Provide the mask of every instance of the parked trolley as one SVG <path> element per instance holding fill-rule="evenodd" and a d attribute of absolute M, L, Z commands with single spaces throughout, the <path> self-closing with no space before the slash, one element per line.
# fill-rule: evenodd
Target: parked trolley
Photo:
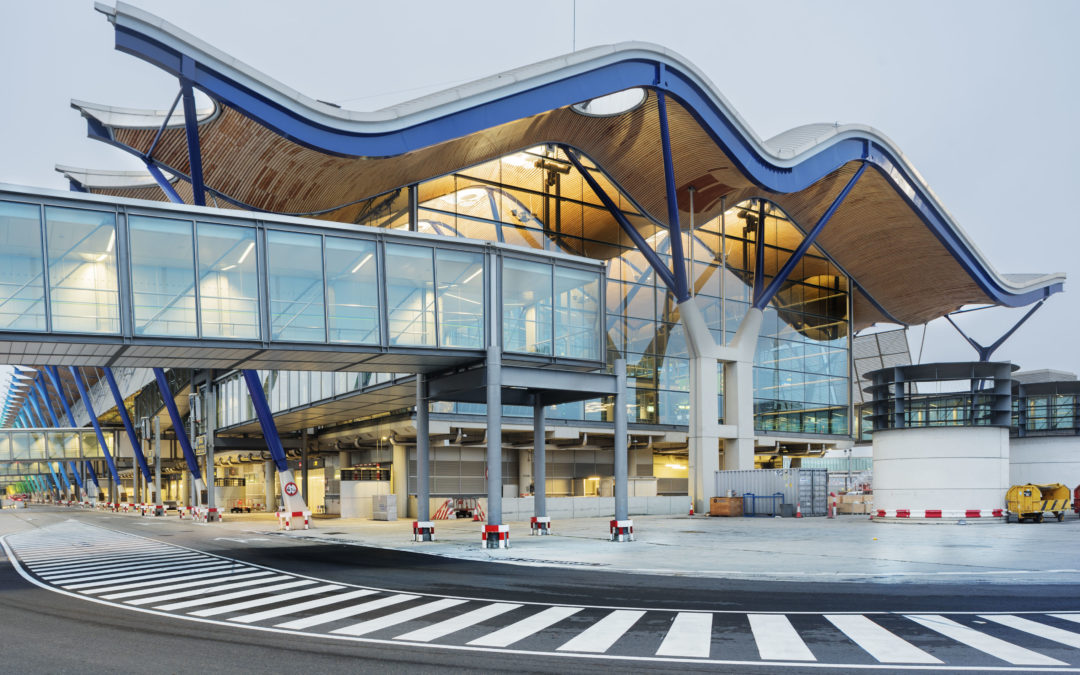
<path fill-rule="evenodd" d="M 1060 484 L 1052 484 L 1042 485 L 1029 484 L 1013 486 L 1008 490 L 1006 498 L 1006 506 L 1010 515 L 1016 514 L 1019 523 L 1030 517 L 1034 522 L 1039 523 L 1043 521 L 1045 513 L 1051 513 L 1060 521 L 1064 520 L 1064 514 L 1070 507 L 1070 494 L 1067 486 Z"/>

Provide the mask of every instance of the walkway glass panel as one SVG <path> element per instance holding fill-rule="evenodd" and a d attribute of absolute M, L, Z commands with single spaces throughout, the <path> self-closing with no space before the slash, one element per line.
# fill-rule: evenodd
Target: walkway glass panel
<path fill-rule="evenodd" d="M 140 216 L 132 216 L 129 221 L 132 261 L 132 286 L 135 333 L 149 335 L 197 337 L 195 265 L 193 226 L 191 221 Z"/>
<path fill-rule="evenodd" d="M 88 333 L 118 333 L 120 326 L 118 282 L 116 252 L 116 222 L 115 213 L 82 209 L 51 207 L 45 208 L 50 296 L 53 331 Z"/>
<path fill-rule="evenodd" d="M 199 287 L 200 291 L 202 336 L 210 338 L 237 338 L 256 339 L 260 337 L 257 256 L 253 255 L 255 247 L 255 228 L 212 224 L 199 222 L 198 230 Z"/>
<path fill-rule="evenodd" d="M 322 240 L 319 235 L 274 231 L 268 231 L 267 236 L 269 294 L 271 337 L 276 340 L 306 342 L 324 342 L 326 338 L 324 305 Z"/>
<path fill-rule="evenodd" d="M 327 303 L 330 341 L 363 344 L 377 344 L 379 340 L 379 295 L 376 291 L 378 282 L 377 277 L 376 247 L 373 241 L 369 241 L 327 236 L 325 240 L 325 261 L 327 284 Z"/>
<path fill-rule="evenodd" d="M 0 201 L 0 329 L 13 330 L 41 331 L 46 329 L 43 269 L 44 269 L 39 206 Z"/>

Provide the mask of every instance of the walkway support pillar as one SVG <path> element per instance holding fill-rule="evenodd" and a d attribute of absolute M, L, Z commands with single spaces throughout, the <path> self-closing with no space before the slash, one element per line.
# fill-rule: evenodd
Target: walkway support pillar
<path fill-rule="evenodd" d="M 413 524 L 414 541 L 434 541 L 434 527 L 430 517 L 430 441 L 429 408 L 426 377 L 422 374 L 416 374 L 416 475 L 417 519 Z"/>
<path fill-rule="evenodd" d="M 613 408 L 614 428 L 614 493 L 615 517 L 610 524 L 611 541 L 623 542 L 634 541 L 633 524 L 628 515 L 628 436 L 626 402 L 626 359 L 616 359 L 614 365 L 616 380 L 616 391 Z"/>
<path fill-rule="evenodd" d="M 486 369 L 486 407 L 487 427 L 486 436 L 487 490 L 488 496 L 487 521 L 482 533 L 482 542 L 486 548 L 509 548 L 509 526 L 502 523 L 502 445 L 501 360 L 500 347 L 491 344 L 487 348 Z"/>
<path fill-rule="evenodd" d="M 276 501 L 276 492 L 274 488 L 274 477 L 275 465 L 273 460 L 266 460 L 264 470 L 264 478 L 265 482 L 264 487 L 264 493 L 266 511 L 276 510 L 277 506 Z"/>
<path fill-rule="evenodd" d="M 216 504 L 216 479 L 215 454 L 215 436 L 217 421 L 216 391 L 211 378 L 207 378 L 206 393 L 204 397 L 204 416 L 206 433 L 206 470 L 208 481 L 207 522 L 213 522 L 220 521 L 220 512 Z M 306 481 L 305 483 L 305 496 L 306 494 Z"/>
<path fill-rule="evenodd" d="M 69 371 L 73 377 L 80 396 L 83 401 L 86 411 L 94 429 L 107 464 L 113 484 L 113 489 L 110 498 L 110 502 L 115 504 L 119 497 L 120 481 L 113 457 L 104 436 L 81 374 L 77 368 L 69 365 Z"/>
<path fill-rule="evenodd" d="M 531 520 L 531 534 L 542 536 L 550 534 L 550 519 L 546 514 L 546 409 L 538 393 L 533 406 L 533 483 L 534 515 Z"/>
<path fill-rule="evenodd" d="M 295 520 L 303 524 L 304 529 L 308 529 L 310 522 L 310 512 L 295 482 L 293 471 L 288 467 L 287 459 L 257 371 L 253 370 L 242 370 L 244 377 L 257 416 L 274 465 L 277 469 L 282 492 L 283 510 L 278 513 L 279 522 L 285 529 L 291 529 Z M 268 481 L 267 493 L 270 493 L 270 481 Z"/>
<path fill-rule="evenodd" d="M 104 370 L 106 379 L 125 430 L 140 472 L 145 480 L 147 486 L 151 480 L 149 468 L 142 450 L 142 446 L 137 436 L 122 396 L 110 367 L 105 367 Z M 137 496 L 139 493 L 139 485 L 137 473 L 133 472 L 133 486 Z M 142 502 L 146 501 L 144 495 Z"/>
<path fill-rule="evenodd" d="M 184 427 L 183 421 L 177 408 L 164 372 L 163 368 L 153 368 L 155 378 L 166 409 L 170 417 L 174 432 L 180 445 L 191 476 L 194 482 L 193 491 L 194 496 L 193 503 L 189 504 L 189 508 L 198 505 L 197 498 L 204 486 L 202 476 L 198 466 L 198 462 L 191 447 L 188 435 Z M 194 417 L 194 411 L 188 412 Z"/>
<path fill-rule="evenodd" d="M 160 417 L 156 415 L 153 418 L 153 433 L 154 455 L 155 460 L 154 483 L 155 488 L 154 511 L 155 516 L 165 516 L 161 483 L 161 428 Z"/>

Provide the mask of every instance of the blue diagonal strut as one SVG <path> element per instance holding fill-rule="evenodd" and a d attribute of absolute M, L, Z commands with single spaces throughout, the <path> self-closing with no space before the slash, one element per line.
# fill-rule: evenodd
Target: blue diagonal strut
<path fill-rule="evenodd" d="M 817 237 L 847 197 L 865 171 L 867 164 L 864 162 L 833 201 L 812 229 L 806 235 L 799 246 L 769 284 L 754 300 L 753 307 L 759 309 L 764 309 L 769 303 L 794 269 L 814 243 Z M 759 251 L 763 250 L 764 242 L 760 240 L 755 243 Z M 759 269 L 756 273 L 760 276 L 763 271 Z M 759 232 L 762 225 L 759 221 Z"/>
<path fill-rule="evenodd" d="M 257 370 L 243 370 L 243 375 L 257 416 L 259 420 L 268 449 L 279 472 L 289 470 L 286 456 L 270 410 L 266 400 L 264 391 Z"/>
<path fill-rule="evenodd" d="M 104 436 L 81 374 L 75 366 L 67 366 L 73 377 L 80 396 L 83 402 L 90 420 L 93 426 L 115 486 L 119 490 L 121 483 L 114 460 Z"/>
<path fill-rule="evenodd" d="M 191 181 L 193 192 L 193 203 L 200 206 L 205 205 L 205 198 L 203 172 L 197 118 L 192 83 L 195 73 L 195 65 L 193 60 L 186 55 L 181 58 L 181 75 L 180 80 L 184 114 Z"/>
<path fill-rule="evenodd" d="M 66 392 L 61 385 L 59 372 L 54 364 L 46 367 L 46 371 L 61 402 L 70 426 L 74 428 L 78 426 L 75 421 L 73 414 L 67 400 Z"/>
<path fill-rule="evenodd" d="M 43 382 L 40 379 L 40 372 L 34 377 L 34 385 L 43 401 L 55 428 L 60 426 L 57 414 L 51 400 L 51 398 L 48 394 Z"/>
<path fill-rule="evenodd" d="M 181 417 L 178 411 L 162 367 L 153 369 L 159 390 L 164 400 L 164 404 L 169 414 L 173 427 L 174 432 L 180 445 L 190 472 L 193 478 L 198 481 L 202 479 L 197 459 L 193 452 Z"/>
<path fill-rule="evenodd" d="M 115 402 L 134 454 L 140 469 L 148 484 L 153 480 L 147 464 L 124 402 L 110 367 L 104 367 L 105 376 Z"/>
<path fill-rule="evenodd" d="M 665 95 L 662 90 L 656 90 L 665 175 L 665 183 L 669 234 L 675 297 L 681 302 L 689 298 L 685 260 L 683 250 L 672 155 Z"/>

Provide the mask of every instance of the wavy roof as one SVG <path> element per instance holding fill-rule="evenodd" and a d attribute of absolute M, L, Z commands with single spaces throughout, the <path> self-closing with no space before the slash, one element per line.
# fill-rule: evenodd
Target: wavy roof
<path fill-rule="evenodd" d="M 878 130 L 862 125 L 809 124 L 762 141 L 700 71 L 671 51 L 651 44 L 629 43 L 586 49 L 373 112 L 348 111 L 304 96 L 153 15 L 120 2 L 115 8 L 96 5 L 115 25 L 117 48 L 190 80 L 215 102 L 215 110 L 198 112 L 207 202 L 282 213 L 303 214 L 349 222 L 359 215 L 358 200 L 543 143 L 560 143 L 586 154 L 659 225 L 667 222 L 656 92 L 666 94 L 681 223 L 690 222 L 688 188 L 695 187 L 693 222 L 702 222 L 742 199 L 761 196 L 777 203 L 805 228 L 814 223 L 864 161 L 871 166 L 815 242 L 855 281 L 855 327 L 882 321 L 921 323 L 968 304 L 1027 305 L 1062 289 L 1065 274 L 1002 275 L 995 271 L 894 144 Z M 182 113 L 171 115 L 157 138 L 168 111 L 136 111 L 72 102 L 87 119 L 91 135 L 142 157 L 153 147 L 153 163 L 185 179 L 189 171 Z M 574 111 L 571 105 L 636 86 L 649 92 L 643 104 L 619 115 L 593 118 Z M 122 186 L 68 170 L 68 177 L 94 192 L 162 199 L 148 186 Z"/>

